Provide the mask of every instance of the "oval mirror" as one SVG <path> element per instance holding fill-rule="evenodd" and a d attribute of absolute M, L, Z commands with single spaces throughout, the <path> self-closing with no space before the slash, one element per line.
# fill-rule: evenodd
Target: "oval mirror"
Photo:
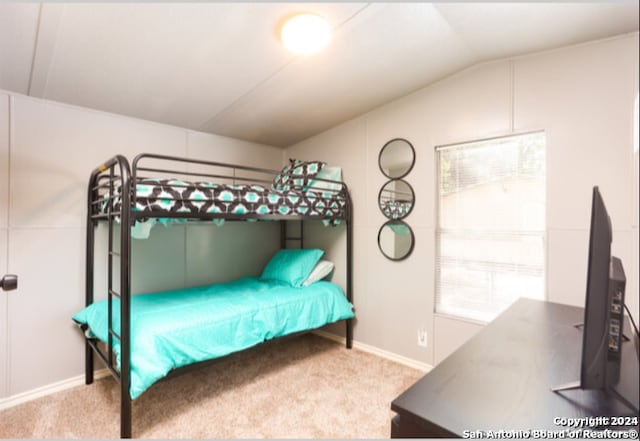
<path fill-rule="evenodd" d="M 379 193 L 378 200 L 379 206 L 382 212 L 387 218 L 395 220 L 403 219 L 412 211 L 415 200 L 415 195 L 413 189 L 406 181 L 398 179 L 394 179 L 387 182 L 381 189 Z"/>
<path fill-rule="evenodd" d="M 381 150 L 379 156 L 379 167 L 383 174 L 389 178 L 396 179 L 406 176 L 411 170 L 415 162 L 415 152 L 413 146 L 407 140 L 400 138 L 396 138 L 386 143 Z"/>
<path fill-rule="evenodd" d="M 412 252 L 414 245 L 414 236 L 410 227 L 402 221 L 394 220 L 385 222 L 379 231 L 378 238 L 378 244 L 381 251 L 384 256 L 391 260 L 398 261 L 407 258 Z"/>

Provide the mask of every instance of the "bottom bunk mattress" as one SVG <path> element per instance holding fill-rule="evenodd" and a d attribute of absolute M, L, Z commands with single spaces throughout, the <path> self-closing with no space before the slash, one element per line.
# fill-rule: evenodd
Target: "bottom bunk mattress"
<path fill-rule="evenodd" d="M 276 337 L 320 327 L 326 324 L 354 317 L 353 311 L 342 290 L 338 285 L 323 280 L 304 287 L 295 288 L 280 282 L 252 277 L 247 277 L 235 281 L 191 288 L 131 296 L 131 373 L 130 394 L 132 399 L 137 398 L 154 383 L 168 374 L 171 370 L 197 362 L 212 359 L 245 349 Z M 104 300 L 92 304 L 73 316 L 74 322 L 86 326 L 88 337 L 98 339 L 106 343 L 108 334 L 108 302 Z M 119 302 L 116 298 L 112 302 L 113 311 L 112 328 L 120 336 Z M 113 337 L 113 345 L 118 370 L 120 366 L 120 342 Z"/>

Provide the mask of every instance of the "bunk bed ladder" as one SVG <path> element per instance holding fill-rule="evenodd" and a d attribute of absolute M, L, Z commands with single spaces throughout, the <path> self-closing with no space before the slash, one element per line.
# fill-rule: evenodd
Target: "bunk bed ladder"
<path fill-rule="evenodd" d="M 108 230 L 107 287 L 108 329 L 106 355 L 99 349 L 95 339 L 86 339 L 85 362 L 85 384 L 93 383 L 93 357 L 94 351 L 120 384 L 121 400 L 121 438 L 131 438 L 130 364 L 130 280 L 131 227 L 131 187 L 130 170 L 127 160 L 123 156 L 117 155 L 96 169 L 91 176 L 89 185 L 87 221 L 86 264 L 86 306 L 93 304 L 94 278 L 95 230 L 98 219 L 106 217 Z M 118 298 L 120 305 L 120 333 L 113 328 L 113 297 Z M 119 292 L 114 289 L 114 257 L 119 260 L 118 265 L 120 272 Z M 120 343 L 120 369 L 118 370 L 113 351 L 114 338 Z M 119 211 L 114 211 L 114 201 L 116 197 L 115 182 L 119 182 L 121 191 L 119 195 L 121 202 Z M 108 170 L 107 194 L 101 199 L 99 190 L 104 187 L 99 184 L 100 178 L 104 178 Z M 114 229 L 120 227 L 120 242 L 118 251 L 114 250 Z M 107 210 L 104 216 L 99 213 L 98 203 L 106 203 Z M 120 216 L 120 224 L 113 222 Z M 119 175 L 114 169 L 119 165 Z"/>
<path fill-rule="evenodd" d="M 282 249 L 289 248 L 289 242 L 293 242 L 297 241 L 300 249 L 304 248 L 303 235 L 303 220 L 295 221 L 284 220 L 280 222 L 281 233 L 280 231 L 281 244 L 280 245 Z M 297 236 L 295 232 L 292 233 L 288 227 L 294 222 L 299 222 L 299 231 L 297 234 Z"/>

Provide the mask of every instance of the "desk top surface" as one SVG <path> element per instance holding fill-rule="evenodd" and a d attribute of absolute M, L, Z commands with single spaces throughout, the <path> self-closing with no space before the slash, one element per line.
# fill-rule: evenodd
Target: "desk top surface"
<path fill-rule="evenodd" d="M 632 411 L 613 397 L 597 390 L 572 390 L 554 393 L 549 388 L 579 380 L 582 339 L 581 330 L 572 326 L 583 321 L 583 308 L 525 299 L 520 299 L 500 316 L 392 402 L 391 409 L 401 415 L 410 415 L 430 422 L 453 434 L 461 436 L 468 430 L 549 430 L 558 431 L 566 428 L 556 424 L 556 418 L 567 418 L 634 415 Z M 633 341 L 623 344 L 621 380 L 616 389 L 637 406 L 638 400 L 638 360 Z M 632 335 L 627 326 L 625 334 Z"/>

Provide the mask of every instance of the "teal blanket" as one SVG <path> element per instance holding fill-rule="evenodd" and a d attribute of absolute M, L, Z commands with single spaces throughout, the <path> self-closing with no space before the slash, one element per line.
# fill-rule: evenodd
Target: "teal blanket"
<path fill-rule="evenodd" d="M 245 349 L 270 339 L 288 334 L 317 328 L 329 323 L 354 317 L 352 308 L 340 287 L 330 282 L 320 281 L 306 287 L 296 288 L 277 282 L 248 277 L 230 282 L 198 287 L 131 296 L 131 373 L 130 396 L 135 399 L 154 383 L 168 374 L 171 370 L 197 362 L 212 359 Z M 90 336 L 107 342 L 107 300 L 94 303 L 72 317 L 75 322 L 88 325 Z M 113 329 L 120 335 L 119 302 L 113 299 Z M 114 338 L 114 351 L 116 355 L 118 370 L 120 366 L 120 343 Z"/>

